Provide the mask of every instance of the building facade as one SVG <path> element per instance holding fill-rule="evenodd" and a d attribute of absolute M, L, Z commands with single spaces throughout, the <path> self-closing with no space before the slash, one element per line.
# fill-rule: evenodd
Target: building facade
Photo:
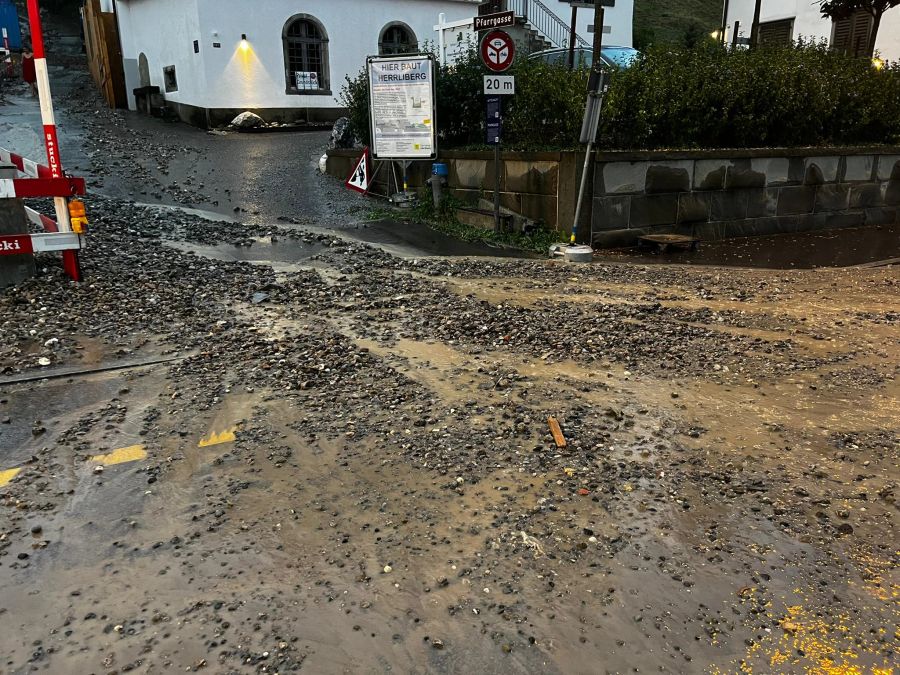
<path fill-rule="evenodd" d="M 840 21 L 833 21 L 822 16 L 818 3 L 811 0 L 762 0 L 760 19 L 760 42 L 787 44 L 800 38 L 816 41 L 825 41 L 834 48 L 848 53 L 860 55 L 864 54 L 872 26 L 871 16 L 862 12 L 850 18 Z M 876 54 L 887 60 L 900 60 L 900 7 L 885 12 L 876 40 Z M 728 30 L 726 36 L 729 41 L 733 41 L 735 22 L 740 22 L 738 37 L 749 38 L 754 14 L 755 0 L 729 0 L 727 22 Z"/>
<path fill-rule="evenodd" d="M 217 126 L 228 122 L 243 110 L 252 110 L 268 121 L 331 121 L 342 113 L 341 90 L 347 77 L 354 77 L 362 70 L 367 56 L 403 53 L 428 47 L 437 52 L 441 39 L 473 39 L 470 21 L 478 13 L 479 0 L 309 0 L 300 4 L 294 0 L 101 0 L 102 8 L 116 14 L 130 109 L 144 103 L 133 91 L 155 91 L 180 118 L 198 126 Z M 563 18 L 572 10 L 561 0 L 506 0 L 508 8 L 520 15 L 521 30 L 539 35 L 537 44 L 550 48 L 568 40 L 569 28 Z M 630 46 L 633 0 L 619 0 L 607 13 L 604 43 Z M 578 11 L 578 37 L 587 44 L 591 37 L 586 27 L 593 22 L 593 10 Z M 454 26 L 450 32 L 439 29 L 439 24 Z"/>
<path fill-rule="evenodd" d="M 335 118 L 341 109 L 340 93 L 346 77 L 355 75 L 364 67 L 366 56 L 415 50 L 426 41 L 434 41 L 433 26 L 440 12 L 456 18 L 470 17 L 477 12 L 477 2 L 466 0 L 316 0 L 300 3 L 290 0 L 115 0 L 113 6 L 118 22 L 130 108 L 136 109 L 135 89 L 158 86 L 167 104 L 184 120 L 200 126 L 215 126 L 226 123 L 243 110 L 252 110 L 273 121 L 324 121 Z"/>

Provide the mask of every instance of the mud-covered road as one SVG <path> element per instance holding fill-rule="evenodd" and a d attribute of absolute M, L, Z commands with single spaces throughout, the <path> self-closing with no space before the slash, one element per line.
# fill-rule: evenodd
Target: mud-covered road
<path fill-rule="evenodd" d="M 0 354 L 4 379 L 170 359 L 167 363 L 0 386 L 2 468 L 17 472 L 0 491 L 0 647 L 6 672 L 160 672 L 207 666 L 214 672 L 623 672 L 879 672 L 893 662 L 898 636 L 896 553 L 898 277 L 893 269 L 780 272 L 592 265 L 574 268 L 550 262 L 401 259 L 355 244 L 311 236 L 283 244 L 310 257 L 274 267 L 202 258 L 167 247 L 169 218 L 153 230 L 133 228 L 135 213 L 94 203 L 98 217 L 86 259 L 88 283 L 68 286 L 51 260 L 47 274 L 0 297 L 5 337 Z M 180 248 L 233 228 L 180 217 Z M 558 417 L 568 445 L 557 449 L 546 422 Z"/>
<path fill-rule="evenodd" d="M 41 275 L 0 297 L 0 673 L 289 673 L 891 673 L 900 640 L 897 514 L 900 400 L 900 277 L 896 267 L 782 271 L 603 264 L 572 266 L 552 261 L 398 255 L 347 238 L 364 213 L 339 207 L 337 230 L 313 208 L 290 223 L 258 217 L 231 224 L 132 203 L 146 199 L 94 195 L 85 284 L 67 284 L 54 256 L 40 259 Z M 100 121 L 80 93 L 64 102 L 70 122 L 81 124 L 88 154 L 111 133 L 130 135 L 128 117 Z M 119 181 L 136 149 L 118 141 L 86 169 Z M 135 121 L 150 146 L 173 149 L 183 133 Z M 202 184 L 211 190 L 235 180 L 230 167 L 219 167 Z M 340 192 L 310 172 L 298 189 Z M 147 169 L 139 178 L 156 190 L 165 169 Z M 559 448 L 547 422 L 557 418 L 566 444 Z M 181 202 L 163 190 L 159 201 Z"/>

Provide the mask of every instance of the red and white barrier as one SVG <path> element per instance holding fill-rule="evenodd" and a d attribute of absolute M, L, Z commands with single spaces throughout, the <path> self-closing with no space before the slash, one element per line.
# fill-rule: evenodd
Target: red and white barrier
<path fill-rule="evenodd" d="M 80 235 L 73 232 L 56 232 L 54 233 L 44 233 L 0 236 L 0 255 L 11 255 L 44 252 L 63 252 L 81 249 Z"/>
<path fill-rule="evenodd" d="M 32 178 L 20 179 L 0 179 L 0 198 L 28 198 L 45 197 L 64 198 L 85 194 L 84 180 L 64 177 L 60 178 L 36 179 Z"/>
<path fill-rule="evenodd" d="M 0 148 L 0 163 L 13 164 L 19 171 L 27 176 L 34 178 L 52 178 L 52 173 L 50 168 L 33 161 L 15 153 L 13 153 L 3 148 Z"/>
<path fill-rule="evenodd" d="M 0 236 L 0 255 L 12 255 L 37 252 L 62 251 L 64 269 L 73 280 L 81 281 L 81 271 L 77 253 L 84 245 L 82 233 L 86 221 L 83 204 L 72 202 L 73 208 L 78 207 L 79 211 L 73 211 L 78 231 L 73 231 L 68 198 L 85 194 L 85 183 L 83 179 L 67 176 L 63 171 L 59 154 L 59 147 L 45 52 L 38 0 L 28 0 L 27 4 L 43 130 L 43 136 L 47 158 L 47 167 L 0 148 L 0 162 L 14 165 L 24 178 L 0 179 L 0 198 L 54 197 L 55 221 L 26 207 L 26 213 L 30 222 L 45 230 L 45 233 Z"/>

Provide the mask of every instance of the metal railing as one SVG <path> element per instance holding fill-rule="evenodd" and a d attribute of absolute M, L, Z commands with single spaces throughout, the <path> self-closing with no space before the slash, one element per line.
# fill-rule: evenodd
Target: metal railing
<path fill-rule="evenodd" d="M 568 47 L 571 31 L 571 27 L 561 19 L 540 0 L 506 0 L 507 11 L 513 11 L 516 15 L 524 18 L 527 23 L 555 47 Z M 588 42 L 576 34 L 576 46 L 588 46 Z"/>

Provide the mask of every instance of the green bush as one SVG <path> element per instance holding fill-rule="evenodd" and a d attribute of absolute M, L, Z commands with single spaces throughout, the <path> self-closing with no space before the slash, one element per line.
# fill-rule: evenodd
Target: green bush
<path fill-rule="evenodd" d="M 505 97 L 503 142 L 505 147 L 525 149 L 572 147 L 577 141 L 584 109 L 587 83 L 587 71 L 568 72 L 565 68 L 549 65 L 539 61 L 520 58 L 511 71 L 516 77 L 517 94 L 513 97 Z M 436 97 L 437 107 L 436 114 L 439 148 L 479 147 L 485 143 L 483 80 L 486 71 L 474 46 L 453 66 L 437 66 Z M 348 77 L 342 91 L 342 101 L 349 111 L 349 118 L 355 134 L 365 144 L 370 144 L 368 77 L 364 68 L 354 79 Z"/>
<path fill-rule="evenodd" d="M 605 105 L 601 129 L 604 147 L 641 149 L 705 147 L 730 148 L 894 143 L 900 141 L 900 68 L 897 64 L 876 71 L 869 61 L 832 52 L 824 45 L 800 44 L 790 48 L 749 50 L 723 50 L 717 46 L 702 44 L 691 50 L 666 47 L 651 48 L 632 68 L 617 73 Z"/>
<path fill-rule="evenodd" d="M 614 72 L 601 123 L 601 149 L 730 148 L 900 143 L 900 63 L 876 71 L 869 61 L 832 52 L 823 45 L 803 44 L 781 49 L 725 50 L 704 40 L 692 48 L 664 46 L 650 48 L 630 69 Z M 504 146 L 522 150 L 577 148 L 585 101 L 587 73 L 522 58 L 513 66 L 518 94 L 505 100 Z M 474 46 L 455 66 L 438 66 L 436 89 L 440 148 L 481 147 L 484 143 L 483 67 Z M 341 94 L 355 132 L 364 143 L 369 142 L 367 77 L 364 70 L 355 78 L 348 78 Z"/>

